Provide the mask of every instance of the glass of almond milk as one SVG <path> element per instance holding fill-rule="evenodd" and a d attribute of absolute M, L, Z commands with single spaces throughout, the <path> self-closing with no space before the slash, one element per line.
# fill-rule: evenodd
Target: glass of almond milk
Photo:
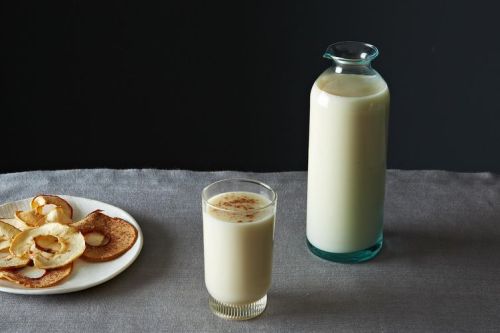
<path fill-rule="evenodd" d="M 273 245 L 277 195 L 268 185 L 257 181 L 244 179 L 228 179 L 216 182 L 206 187 L 202 193 L 205 283 L 209 294 L 209 306 L 213 313 L 220 317 L 227 319 L 245 320 L 253 318 L 259 315 L 265 310 L 267 303 L 267 292 L 271 284 Z"/>

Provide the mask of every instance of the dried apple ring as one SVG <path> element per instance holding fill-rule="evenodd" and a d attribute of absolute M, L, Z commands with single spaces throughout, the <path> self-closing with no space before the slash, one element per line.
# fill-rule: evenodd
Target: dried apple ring
<path fill-rule="evenodd" d="M 15 218 L 0 218 L 0 222 L 3 222 L 8 224 L 12 226 L 21 231 L 31 228 L 31 227 L 24 222 L 21 221 Z"/>
<path fill-rule="evenodd" d="M 7 249 L 9 248 L 11 243 L 15 236 L 19 234 L 21 231 L 9 224 L 0 221 L 0 250 Z"/>
<path fill-rule="evenodd" d="M 31 227 L 36 227 L 40 225 L 44 224 L 45 220 L 44 216 L 37 213 L 36 210 L 32 210 L 28 211 L 16 211 L 15 214 L 15 218 Z"/>
<path fill-rule="evenodd" d="M 17 283 L 23 286 L 31 288 L 43 288 L 55 285 L 68 276 L 69 276 L 72 271 L 73 265 L 74 264 L 70 263 L 66 265 L 58 268 L 48 270 L 42 269 L 31 266 L 27 266 L 23 268 L 0 271 L 0 278 Z"/>
<path fill-rule="evenodd" d="M 85 241 L 83 235 L 77 230 L 69 226 L 58 223 L 48 223 L 36 228 L 30 229 L 23 231 L 16 236 L 12 242 L 10 248 L 10 252 L 17 257 L 24 257 L 29 256 L 33 261 L 34 265 L 38 268 L 49 269 L 64 266 L 78 258 L 85 251 Z M 48 253 L 37 248 L 35 240 L 39 236 L 53 236 L 57 238 L 60 245 L 59 249 L 53 253 Z"/>
<path fill-rule="evenodd" d="M 14 255 L 9 252 L 9 248 L 13 240 L 21 231 L 17 229 L 9 224 L 0 221 L 0 268 L 13 268 L 22 267 L 28 264 L 30 258 L 24 257 L 18 257 Z"/>
<path fill-rule="evenodd" d="M 84 235 L 87 245 L 82 257 L 84 260 L 99 262 L 112 260 L 120 256 L 132 247 L 137 239 L 138 235 L 136 228 L 129 223 L 122 219 L 109 217 L 98 210 L 86 216 L 83 220 L 73 223 L 71 226 L 79 230 Z"/>
<path fill-rule="evenodd" d="M 72 218 L 73 216 L 73 210 L 70 204 L 65 200 L 58 196 L 42 194 L 37 196 L 32 199 L 31 203 L 31 207 L 34 211 L 35 210 L 40 206 L 51 204 L 58 206 L 62 208 L 67 217 Z"/>

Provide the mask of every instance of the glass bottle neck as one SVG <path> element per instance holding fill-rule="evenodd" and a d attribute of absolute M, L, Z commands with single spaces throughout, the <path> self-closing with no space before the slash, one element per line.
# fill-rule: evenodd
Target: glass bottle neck
<path fill-rule="evenodd" d="M 329 46 L 323 56 L 323 57 L 334 61 L 332 70 L 338 74 L 377 75 L 376 71 L 371 66 L 371 61 L 377 57 L 378 51 L 375 46 L 366 43 L 353 41 L 344 41 L 342 42 L 338 42 Z"/>
<path fill-rule="evenodd" d="M 371 63 L 369 61 L 367 64 L 351 63 L 343 62 L 345 61 L 339 62 L 334 60 L 332 67 L 333 71 L 338 74 L 345 74 L 368 75 L 375 75 L 376 71 L 371 67 Z"/>

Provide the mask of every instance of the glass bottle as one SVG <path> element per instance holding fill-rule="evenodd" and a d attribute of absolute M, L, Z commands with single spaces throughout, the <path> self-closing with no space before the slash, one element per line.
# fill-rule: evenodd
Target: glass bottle
<path fill-rule="evenodd" d="M 307 205 L 307 243 L 309 248 L 315 255 L 331 261 L 342 262 L 361 262 L 373 258 L 380 251 L 383 241 L 383 212 L 385 183 L 387 136 L 389 109 L 389 92 L 386 82 L 371 66 L 371 61 L 377 57 L 378 51 L 375 46 L 361 42 L 345 41 L 329 45 L 324 57 L 333 60 L 333 65 L 322 73 L 314 83 L 310 97 L 310 120 Z"/>

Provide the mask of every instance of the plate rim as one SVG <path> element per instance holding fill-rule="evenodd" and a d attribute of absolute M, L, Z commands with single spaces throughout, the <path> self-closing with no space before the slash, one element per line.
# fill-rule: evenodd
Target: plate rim
<path fill-rule="evenodd" d="M 138 247 L 130 260 L 111 274 L 105 277 L 88 284 L 64 288 L 64 281 L 60 285 L 44 288 L 28 288 L 17 285 L 17 288 L 7 287 L 0 285 L 0 292 L 13 294 L 32 295 L 49 295 L 70 293 L 80 291 L 91 288 L 104 283 L 114 278 L 120 274 L 133 264 L 136 261 L 142 250 L 144 241 L 142 229 L 139 224 L 132 215 L 123 209 L 108 203 L 93 199 L 82 197 L 63 194 L 50 194 L 58 196 L 64 199 L 69 199 L 73 201 L 83 200 L 95 204 L 96 206 L 101 205 L 111 207 L 120 211 L 125 215 L 128 220 L 127 221 L 137 228 L 138 235 L 135 246 L 137 243 Z M 31 200 L 33 197 L 26 198 L 2 203 L 0 207 L 8 205 Z M 107 209 L 102 206 L 103 211 Z"/>

